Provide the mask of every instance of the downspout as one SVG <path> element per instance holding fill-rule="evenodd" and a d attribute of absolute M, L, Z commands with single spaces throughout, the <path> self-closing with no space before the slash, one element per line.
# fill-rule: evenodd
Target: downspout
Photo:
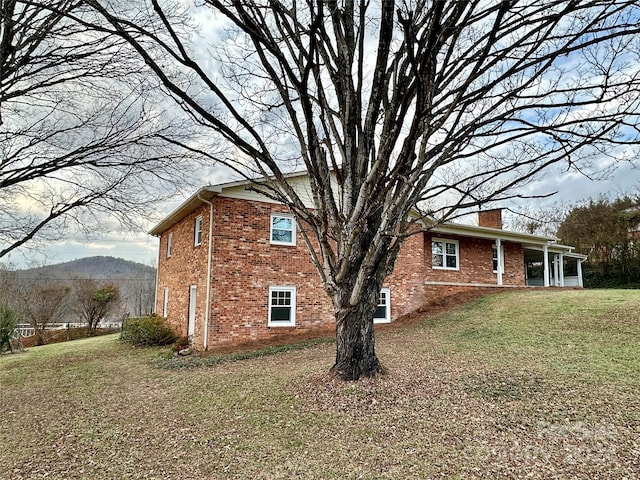
<path fill-rule="evenodd" d="M 203 198 L 198 193 L 198 199 L 206 203 L 210 206 L 209 219 L 208 249 L 207 260 L 206 290 L 205 309 L 205 327 L 203 337 L 203 348 L 206 352 L 208 348 L 208 338 L 209 326 L 210 308 L 211 286 L 211 276 L 212 254 L 213 214 L 213 203 Z"/>

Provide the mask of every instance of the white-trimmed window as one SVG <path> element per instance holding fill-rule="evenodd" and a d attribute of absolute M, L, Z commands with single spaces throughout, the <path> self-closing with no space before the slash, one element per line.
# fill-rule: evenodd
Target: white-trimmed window
<path fill-rule="evenodd" d="M 171 257 L 172 253 L 172 245 L 173 233 L 169 233 L 167 239 L 166 257 Z"/>
<path fill-rule="evenodd" d="M 271 214 L 270 237 L 270 243 L 278 245 L 296 245 L 296 230 L 295 221 L 293 217 L 289 215 L 279 214 Z"/>
<path fill-rule="evenodd" d="M 433 238 L 432 241 L 432 268 L 437 269 L 459 270 L 459 242 L 456 240 Z"/>
<path fill-rule="evenodd" d="M 269 303 L 268 326 L 295 326 L 296 302 L 296 287 L 275 286 L 269 287 Z"/>
<path fill-rule="evenodd" d="M 493 272 L 496 273 L 498 272 L 498 250 L 495 244 L 492 247 L 492 256 Z M 500 255 L 501 273 L 505 273 L 504 260 L 504 250 L 502 246 L 500 248 Z"/>
<path fill-rule="evenodd" d="M 202 217 L 201 215 L 197 217 L 196 216 L 194 227 L 194 245 L 196 246 L 201 245 L 202 241 Z"/>
<path fill-rule="evenodd" d="M 390 307 L 391 303 L 390 298 L 390 288 L 382 288 L 379 294 L 379 302 L 376 310 L 374 316 L 374 323 L 390 323 L 391 319 L 390 314 Z"/>
<path fill-rule="evenodd" d="M 169 293 L 169 288 L 165 286 L 164 290 L 163 305 L 163 317 L 167 318 L 168 313 Z"/>

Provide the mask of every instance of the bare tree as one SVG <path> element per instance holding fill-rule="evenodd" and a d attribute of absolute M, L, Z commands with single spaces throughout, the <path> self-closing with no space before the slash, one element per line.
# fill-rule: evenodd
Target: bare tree
<path fill-rule="evenodd" d="M 90 334 L 95 332 L 99 323 L 120 308 L 120 295 L 119 288 L 113 283 L 100 284 L 96 281 L 92 279 L 81 279 L 74 281 L 72 307 L 86 325 Z"/>
<path fill-rule="evenodd" d="M 214 45 L 195 45 L 192 33 L 171 22 L 159 0 L 148 0 L 134 17 L 121 13 L 113 2 L 87 0 L 113 26 L 111 32 L 127 40 L 179 104 L 201 125 L 235 145 L 236 156 L 211 158 L 254 180 L 253 188 L 288 206 L 295 215 L 323 284 L 335 308 L 337 348 L 333 373 L 346 380 L 378 374 L 382 367 L 376 355 L 372 320 L 381 286 L 391 272 L 404 238 L 476 206 L 519 196 L 518 188 L 552 165 L 562 163 L 569 169 L 590 170 L 604 154 L 619 160 L 632 159 L 638 138 L 640 13 L 637 0 L 543 0 L 485 2 L 436 0 L 394 1 L 203 0 L 193 7 L 193 14 L 208 18 L 207 33 L 219 22 Z M 287 182 L 286 172 L 300 165 L 308 172 L 313 203 L 311 209 Z M 153 15 L 163 28 L 149 29 L 139 23 L 140 12 Z"/>
<path fill-rule="evenodd" d="M 155 270 L 144 274 L 136 278 L 132 278 L 120 280 L 119 283 L 122 285 L 121 290 L 123 294 L 126 309 L 133 317 L 140 317 L 149 315 L 153 312 L 155 299 L 155 287 L 156 283 L 155 274 Z"/>
<path fill-rule="evenodd" d="M 48 281 L 24 280 L 16 284 L 15 292 L 16 300 L 15 300 L 22 317 L 27 321 L 34 330 L 37 345 L 42 345 L 48 342 L 45 336 L 46 331 L 52 324 L 62 322 L 67 312 L 68 304 L 67 302 L 70 290 L 70 287 L 60 284 L 53 284 Z"/>
<path fill-rule="evenodd" d="M 542 207 L 535 207 L 528 203 L 516 208 L 509 208 L 510 218 L 505 222 L 509 230 L 551 237 L 555 236 L 559 227 L 570 210 L 571 206 L 567 204 L 553 203 L 555 204 Z"/>
<path fill-rule="evenodd" d="M 61 238 L 65 232 L 76 228 L 89 234 L 99 228 L 97 222 L 102 213 L 119 220 L 124 227 L 135 226 L 141 212 L 148 212 L 154 201 L 173 193 L 184 184 L 185 164 L 191 157 L 171 146 L 160 137 L 173 136 L 185 140 L 189 131 L 175 113 L 167 114 L 154 96 L 158 85 L 151 81 L 144 66 L 124 41 L 114 35 L 89 29 L 65 16 L 71 13 L 85 20 L 95 19 L 95 14 L 77 0 L 55 0 L 44 2 L 21 0 L 2 0 L 0 4 L 0 258 L 27 243 L 33 247 L 48 240 Z"/>

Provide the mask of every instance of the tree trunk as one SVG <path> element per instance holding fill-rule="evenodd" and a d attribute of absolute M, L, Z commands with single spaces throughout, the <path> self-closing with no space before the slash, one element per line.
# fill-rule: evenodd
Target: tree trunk
<path fill-rule="evenodd" d="M 36 346 L 41 346 L 46 344 L 47 343 L 44 335 L 44 329 L 41 329 L 39 324 L 37 323 L 39 322 L 32 322 L 31 325 L 34 329 L 35 343 Z"/>
<path fill-rule="evenodd" d="M 378 302 L 378 287 L 368 293 L 361 296 L 361 303 L 355 306 L 341 306 L 336 313 L 336 358 L 335 363 L 330 372 L 340 379 L 347 381 L 357 380 L 361 377 L 373 377 L 384 371 L 375 353 L 375 344 L 373 318 Z"/>

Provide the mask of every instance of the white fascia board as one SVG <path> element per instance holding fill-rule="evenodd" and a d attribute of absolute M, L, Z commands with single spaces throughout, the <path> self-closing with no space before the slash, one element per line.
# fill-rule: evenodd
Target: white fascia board
<path fill-rule="evenodd" d="M 543 245 L 553 243 L 556 239 L 554 238 L 534 235 L 486 227 L 482 227 L 470 225 L 458 224 L 441 224 L 431 229 L 431 231 L 441 234 L 445 234 L 465 236 L 487 239 L 494 239 L 499 238 L 504 241 L 508 241 L 525 244 L 530 244 L 542 247 Z"/>
<path fill-rule="evenodd" d="M 572 251 L 574 247 L 563 245 L 550 243 L 546 245 L 547 247 L 546 249 L 548 253 L 558 254 L 562 254 L 567 257 L 585 260 L 587 259 L 587 255 L 576 253 Z M 539 245 L 523 244 L 523 248 L 524 247 L 530 250 L 544 251 L 544 247 Z"/>

